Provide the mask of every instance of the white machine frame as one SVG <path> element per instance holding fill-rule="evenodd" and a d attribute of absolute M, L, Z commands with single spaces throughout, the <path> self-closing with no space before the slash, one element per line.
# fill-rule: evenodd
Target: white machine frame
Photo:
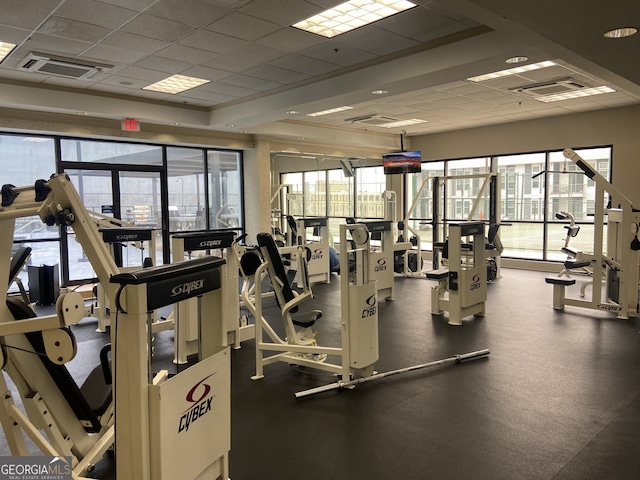
<path fill-rule="evenodd" d="M 3 186 L 0 213 L 0 255 L 10 259 L 16 217 L 39 216 L 46 225 L 60 225 L 72 227 L 112 305 L 121 307 L 111 329 L 114 402 L 100 419 L 101 428 L 95 433 L 90 433 L 72 410 L 66 398 L 69 392 L 62 393 L 22 333 L 42 332 L 48 357 L 61 366 L 75 354 L 75 344 L 64 328 L 87 315 L 80 294 L 66 294 L 58 299 L 57 315 L 17 321 L 4 301 L 0 302 L 0 337 L 3 374 L 0 383 L 4 400 L 0 404 L 0 420 L 12 455 L 29 455 L 22 433 L 26 433 L 45 455 L 72 456 L 73 464 L 72 478 L 79 480 L 116 440 L 116 474 L 118 478 L 139 480 L 228 478 L 227 458 L 230 440 L 228 425 L 230 416 L 228 348 L 223 346 L 223 325 L 221 308 L 224 284 L 202 280 L 204 287 L 200 288 L 200 278 L 180 283 L 179 271 L 191 270 L 192 265 L 184 266 L 151 267 L 136 273 L 121 274 L 89 213 L 85 208 L 69 177 L 65 173 L 52 175 L 48 181 L 40 180 L 32 187 Z M 162 375 L 152 380 L 164 390 L 157 393 L 149 383 L 153 310 L 148 303 L 147 284 L 129 280 L 124 288 L 112 281 L 121 275 L 154 280 L 153 286 L 157 294 L 169 299 L 162 287 L 177 292 L 188 285 L 189 294 L 203 294 L 203 307 L 215 320 L 202 323 L 202 367 L 215 372 L 220 405 L 215 406 L 214 422 L 204 421 L 182 443 L 191 448 L 196 444 L 206 445 L 207 453 L 191 463 L 192 457 L 180 456 L 189 471 L 171 472 L 166 465 L 173 457 L 162 455 L 167 442 L 174 442 L 175 431 L 166 431 L 165 423 L 155 421 L 160 417 L 171 419 L 170 415 L 154 413 L 154 402 L 163 403 L 162 396 L 178 396 L 182 402 L 180 414 L 184 413 L 184 385 L 178 386 Z M 18 389 L 26 414 L 15 405 L 6 384 L 4 372 L 8 374 Z M 193 371 L 198 373 L 197 381 L 187 377 L 191 397 L 197 396 L 196 387 L 204 385 L 205 376 L 200 376 L 199 363 Z M 9 279 L 9 261 L 0 263 L 0 274 Z M 212 271 L 211 265 L 196 264 L 198 274 L 203 270 Z M 156 281 L 162 274 L 169 278 L 164 285 Z M 172 301 L 185 299 L 184 294 Z"/>
<path fill-rule="evenodd" d="M 590 298 L 579 299 L 566 296 L 566 288 L 576 283 L 576 279 L 564 277 L 546 277 L 545 282 L 553 285 L 553 309 L 562 310 L 566 306 L 573 306 L 608 311 L 616 314 L 618 319 L 627 319 L 637 316 L 640 261 L 640 250 L 634 250 L 631 246 L 638 233 L 640 222 L 640 213 L 634 209 L 630 200 L 620 191 L 595 170 L 570 147 L 563 151 L 564 157 L 574 162 L 595 185 L 596 189 L 594 207 L 594 239 L 592 255 L 583 255 L 583 259 L 587 257 L 593 266 Z M 607 219 L 607 255 L 603 253 L 605 215 Z M 607 203 L 618 207 L 604 207 Z"/>
<path fill-rule="evenodd" d="M 297 232 L 297 242 L 293 243 L 307 247 L 311 250 L 311 255 L 307 263 L 307 269 L 310 284 L 317 283 L 330 283 L 331 278 L 330 263 L 330 252 L 331 238 L 328 226 L 328 217 L 318 217 L 314 218 L 301 218 L 296 220 Z M 308 235 L 308 228 L 314 229 L 319 235 Z M 296 281 L 300 282 L 299 276 L 296 276 Z"/>
<path fill-rule="evenodd" d="M 448 254 L 450 268 L 427 272 L 427 278 L 439 281 L 437 286 L 431 288 L 431 313 L 437 316 L 449 311 L 449 325 L 462 325 L 462 319 L 470 315 L 479 316 L 485 316 L 485 305 L 487 297 L 487 272 L 485 252 L 484 222 L 464 222 L 449 225 Z M 473 237 L 473 242 L 463 241 L 469 237 Z"/>
<path fill-rule="evenodd" d="M 184 260 L 186 255 L 190 260 L 192 252 L 208 252 L 212 250 L 220 250 L 227 263 L 221 267 L 222 277 L 226 287 L 223 302 L 223 317 L 228 321 L 225 345 L 231 346 L 235 349 L 240 348 L 241 342 L 255 338 L 254 325 L 247 324 L 240 316 L 239 268 L 238 259 L 233 247 L 237 239 L 236 231 L 216 231 L 206 232 L 180 233 L 172 236 L 171 242 L 172 248 L 173 262 Z M 198 342 L 196 298 L 176 303 L 175 308 L 168 318 L 174 322 L 175 364 L 186 364 L 188 356 L 197 352 Z"/>
<path fill-rule="evenodd" d="M 272 253 L 265 246 L 261 246 L 263 262 L 254 273 L 256 278 L 262 278 L 263 272 L 268 272 L 280 306 L 286 337 L 282 338 L 263 316 L 261 283 L 256 281 L 253 298 L 245 298 L 245 304 L 255 319 L 256 331 L 256 374 L 251 378 L 255 380 L 264 378 L 264 367 L 277 362 L 306 366 L 339 375 L 346 379 L 352 376 L 367 376 L 373 374 L 375 362 L 378 358 L 378 314 L 376 281 L 369 278 L 369 233 L 363 224 L 341 225 L 340 236 L 341 288 L 341 347 L 324 347 L 317 344 L 311 321 L 297 327 L 291 313 L 313 295 L 309 288 L 304 288 L 302 293 L 293 292 L 294 299 L 286 301 L 282 289 L 282 281 L 273 264 L 268 260 Z M 304 248 L 299 246 L 299 271 L 304 279 L 305 255 Z M 339 357 L 340 362 L 332 363 L 326 360 L 329 356 Z M 317 311 L 307 316 L 316 320 L 322 313 Z M 349 257 L 354 267 L 349 274 Z M 351 233 L 352 239 L 347 240 L 347 232 Z"/>
<path fill-rule="evenodd" d="M 501 177 L 499 173 L 493 173 L 452 176 L 445 176 L 425 177 L 411 206 L 407 211 L 403 224 L 403 235 L 406 240 L 411 232 L 417 239 L 417 252 L 422 259 L 421 234 L 409 226 L 411 213 L 415 208 L 426 185 L 432 182 L 432 205 L 433 217 L 431 222 L 433 251 L 432 252 L 432 270 L 439 270 L 442 266 L 442 259 L 435 245 L 444 242 L 447 236 L 448 227 L 445 222 L 443 210 L 444 198 L 442 188 L 448 180 L 480 179 L 482 182 L 475 200 L 467 216 L 467 221 L 473 221 L 480 207 L 480 203 L 487 190 L 489 194 L 489 215 L 488 220 L 489 226 L 496 228 L 500 223 L 499 217 L 501 200 L 500 195 L 500 181 Z M 498 231 L 492 240 L 494 248 L 485 250 L 487 258 L 494 258 L 496 263 L 496 278 L 501 278 L 501 255 L 503 248 Z M 417 272 L 409 271 L 407 253 L 405 252 L 404 275 L 411 277 L 421 277 L 425 276 L 419 268 Z"/>

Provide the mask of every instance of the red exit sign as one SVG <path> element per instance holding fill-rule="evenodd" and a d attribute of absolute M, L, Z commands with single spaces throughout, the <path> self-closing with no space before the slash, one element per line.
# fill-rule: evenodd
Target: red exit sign
<path fill-rule="evenodd" d="M 136 132 L 140 131 L 140 125 L 138 119 L 126 118 L 121 120 L 121 126 L 122 130 L 127 131 L 132 131 Z"/>

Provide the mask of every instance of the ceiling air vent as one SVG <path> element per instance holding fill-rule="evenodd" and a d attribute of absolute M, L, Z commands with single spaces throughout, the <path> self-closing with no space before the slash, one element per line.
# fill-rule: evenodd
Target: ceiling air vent
<path fill-rule="evenodd" d="M 581 89 L 589 86 L 582 83 L 578 82 L 571 77 L 552 80 L 511 88 L 510 90 L 525 94 L 532 96 L 543 96 L 560 94 Z"/>
<path fill-rule="evenodd" d="M 46 54 L 31 52 L 25 58 L 18 66 L 19 69 L 49 75 L 54 75 L 67 78 L 89 80 L 99 73 L 110 69 L 114 65 L 101 64 L 94 62 L 89 62 L 81 60 L 64 58 Z"/>
<path fill-rule="evenodd" d="M 366 115 L 355 117 L 345 119 L 346 122 L 356 123 L 369 125 L 376 126 L 398 121 L 398 119 L 393 117 L 376 114 L 369 114 L 371 115 Z"/>

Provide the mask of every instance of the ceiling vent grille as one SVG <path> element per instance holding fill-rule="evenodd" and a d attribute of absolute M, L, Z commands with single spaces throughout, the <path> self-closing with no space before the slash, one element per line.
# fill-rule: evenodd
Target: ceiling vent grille
<path fill-rule="evenodd" d="M 31 52 L 25 58 L 18 66 L 19 69 L 27 71 L 69 78 L 87 80 L 91 79 L 99 73 L 109 70 L 113 65 L 102 64 L 73 59 L 69 59 L 46 54 Z"/>
<path fill-rule="evenodd" d="M 585 83 L 581 83 L 570 77 L 558 79 L 532 84 L 511 88 L 510 90 L 525 94 L 532 96 L 543 96 L 560 94 L 588 87 Z"/>
<path fill-rule="evenodd" d="M 356 123 L 375 126 L 381 125 L 398 121 L 399 119 L 388 116 L 376 114 L 369 114 L 371 115 L 366 115 L 355 117 L 345 119 L 346 122 Z"/>

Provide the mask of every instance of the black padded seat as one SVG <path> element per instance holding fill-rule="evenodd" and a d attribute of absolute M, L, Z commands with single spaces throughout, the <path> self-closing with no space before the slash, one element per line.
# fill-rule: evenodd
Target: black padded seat
<path fill-rule="evenodd" d="M 574 285 L 577 281 L 574 279 L 563 277 L 546 277 L 544 281 L 548 284 L 559 285 L 567 286 Z"/>
<path fill-rule="evenodd" d="M 274 240 L 270 234 L 266 233 L 259 233 L 256 238 L 259 246 L 265 249 L 268 257 L 266 260 L 271 264 L 274 273 L 277 278 L 277 282 L 272 282 L 272 284 L 279 283 L 282 300 L 285 304 L 295 299 L 296 297 L 288 280 L 281 257 Z M 298 307 L 296 306 L 290 310 L 292 324 L 306 328 L 311 327 L 318 319 L 322 317 L 322 313 L 319 309 L 306 312 L 298 312 Z M 284 307 L 278 295 L 276 295 L 276 299 L 281 309 Z"/>
<path fill-rule="evenodd" d="M 563 266 L 567 269 L 573 269 L 587 267 L 591 265 L 591 261 L 565 261 Z"/>

